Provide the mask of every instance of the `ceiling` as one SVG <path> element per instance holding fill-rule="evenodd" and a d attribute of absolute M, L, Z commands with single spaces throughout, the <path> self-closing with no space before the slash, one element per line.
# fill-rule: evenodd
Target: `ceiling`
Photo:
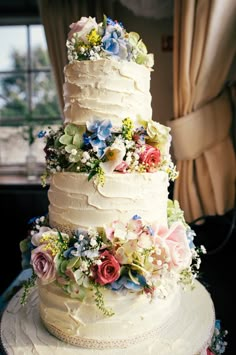
<path fill-rule="evenodd" d="M 40 23 L 40 18 L 38 6 L 38 0 L 0 0 L 0 25 L 16 24 L 27 23 Z M 111 2 L 114 1 L 118 1 L 124 6 L 131 10 L 135 15 L 139 16 L 150 17 L 158 19 L 172 16 L 173 6 L 173 0 L 110 0 L 106 0 Z M 97 0 L 93 0 L 94 2 Z M 55 1 L 57 0 L 50 0 Z"/>
<path fill-rule="evenodd" d="M 32 22 L 36 22 L 36 23 L 40 22 L 40 19 L 38 5 L 38 0 L 0 0 L 0 24 L 16 24 L 20 23 L 26 19 L 29 19 L 31 23 Z"/>

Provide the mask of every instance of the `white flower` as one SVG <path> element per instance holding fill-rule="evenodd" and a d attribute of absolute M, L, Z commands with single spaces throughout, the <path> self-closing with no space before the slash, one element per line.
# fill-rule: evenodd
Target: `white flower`
<path fill-rule="evenodd" d="M 119 140 L 115 140 L 113 144 L 111 146 L 106 148 L 104 152 L 104 156 L 106 157 L 107 161 L 103 163 L 100 164 L 101 167 L 105 173 L 112 173 L 118 165 L 122 162 L 126 152 L 126 149 L 124 143 L 118 139 Z"/>
<path fill-rule="evenodd" d="M 170 132 L 170 128 L 166 126 L 152 120 L 147 121 L 147 133 L 149 137 L 148 142 L 149 143 L 153 143 L 159 148 L 163 156 L 168 156 L 170 147 L 171 137 L 169 133 Z"/>
<path fill-rule="evenodd" d="M 72 155 L 76 155 L 77 153 L 77 149 L 72 149 L 71 152 Z"/>
<path fill-rule="evenodd" d="M 47 232 L 52 231 L 52 229 L 48 227 L 44 226 L 43 226 L 41 227 L 40 227 L 38 232 L 34 233 L 32 237 L 31 242 L 34 246 L 39 246 L 40 244 L 40 239 L 42 238 L 43 234 Z"/>

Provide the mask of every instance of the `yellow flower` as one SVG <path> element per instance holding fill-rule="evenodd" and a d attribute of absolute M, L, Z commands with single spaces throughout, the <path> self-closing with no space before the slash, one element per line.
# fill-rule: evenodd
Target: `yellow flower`
<path fill-rule="evenodd" d="M 61 233 L 54 231 L 49 231 L 44 233 L 43 233 L 41 238 L 40 239 L 40 243 L 42 243 L 44 248 L 44 250 L 49 250 L 53 256 L 54 256 L 60 252 L 67 249 L 67 243 L 69 239 L 69 237 L 67 234 Z"/>
<path fill-rule="evenodd" d="M 93 29 L 87 36 L 89 44 L 92 44 L 90 45 L 95 46 L 101 44 L 101 37 L 98 33 L 96 29 Z"/>

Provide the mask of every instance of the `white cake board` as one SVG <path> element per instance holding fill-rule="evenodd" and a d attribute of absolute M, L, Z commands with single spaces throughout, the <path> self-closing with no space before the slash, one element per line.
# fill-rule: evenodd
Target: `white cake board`
<path fill-rule="evenodd" d="M 125 349 L 108 349 L 102 350 L 78 348 L 78 347 L 64 343 L 47 332 L 40 319 L 38 308 L 38 298 L 37 289 L 34 289 L 29 297 L 27 304 L 24 307 L 20 305 L 21 290 L 15 295 L 9 303 L 3 314 L 1 322 L 1 339 L 3 347 L 8 355 L 70 355 L 74 354 L 85 355 L 154 355 L 191 355 L 206 354 L 206 349 L 211 340 L 214 329 L 215 319 L 214 307 L 210 296 L 206 289 L 196 280 L 196 286 L 194 290 L 185 292 L 181 290 L 181 302 L 178 314 L 169 321 L 165 326 L 161 328 L 157 339 L 151 339 Z"/>

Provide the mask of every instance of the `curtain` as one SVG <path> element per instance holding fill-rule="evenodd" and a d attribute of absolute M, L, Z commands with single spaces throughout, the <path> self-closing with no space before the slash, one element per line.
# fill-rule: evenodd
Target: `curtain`
<path fill-rule="evenodd" d="M 236 32 L 236 2 L 232 0 L 190 0 L 176 0 L 174 11 L 174 58 L 173 62 L 174 76 L 174 119 L 169 122 L 173 139 L 173 150 L 179 177 L 174 184 L 174 199 L 179 200 L 181 208 L 184 210 L 186 219 L 189 222 L 206 215 L 222 215 L 233 208 L 235 203 L 236 162 L 231 133 L 233 116 L 233 112 L 231 96 L 227 86 L 227 78 L 236 50 L 235 36 Z"/>
<path fill-rule="evenodd" d="M 62 115 L 63 117 L 63 109 L 64 105 L 63 94 L 63 90 L 64 76 L 63 69 L 67 62 L 67 52 L 66 45 L 67 35 L 69 31 L 69 25 L 74 22 L 76 22 L 83 16 L 87 16 L 96 17 L 98 22 L 102 21 L 103 13 L 112 17 L 113 1 L 99 0 L 54 0 L 39 0 L 39 7 L 41 19 L 45 32 L 46 39 L 48 47 L 49 55 L 55 80 L 59 103 Z"/>

